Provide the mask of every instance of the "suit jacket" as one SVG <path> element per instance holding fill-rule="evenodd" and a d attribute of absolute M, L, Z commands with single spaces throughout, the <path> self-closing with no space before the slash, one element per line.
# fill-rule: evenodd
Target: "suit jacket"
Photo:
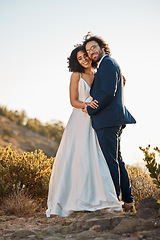
<path fill-rule="evenodd" d="M 90 94 L 94 99 L 98 100 L 99 107 L 95 110 L 88 106 L 87 110 L 92 119 L 92 125 L 95 130 L 102 129 L 100 128 L 119 126 L 126 124 L 137 123 L 133 117 L 129 112 L 124 105 L 123 96 L 123 79 L 120 68 L 116 61 L 107 54 L 102 60 L 100 64 L 96 74 L 90 91 Z"/>

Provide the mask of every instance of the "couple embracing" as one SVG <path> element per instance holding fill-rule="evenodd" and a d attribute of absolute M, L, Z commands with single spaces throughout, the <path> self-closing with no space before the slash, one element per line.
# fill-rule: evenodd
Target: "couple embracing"
<path fill-rule="evenodd" d="M 134 202 L 127 170 L 123 161 L 120 148 L 121 135 L 122 131 L 126 124 L 136 123 L 136 121 L 126 108 L 123 101 L 123 92 L 124 80 L 119 66 L 115 60 L 110 57 L 110 50 L 108 46 L 101 37 L 87 35 L 83 44 L 75 48 L 72 52 L 69 58 L 69 70 L 72 72 L 70 84 L 70 99 L 71 103 L 74 108 L 64 132 L 54 162 L 49 185 L 48 202 L 47 200 L 48 208 L 46 212 L 47 217 L 53 214 L 64 217 L 68 216 L 74 211 L 94 211 L 104 209 L 111 211 L 121 211 L 124 203 L 124 210 L 134 211 Z"/>

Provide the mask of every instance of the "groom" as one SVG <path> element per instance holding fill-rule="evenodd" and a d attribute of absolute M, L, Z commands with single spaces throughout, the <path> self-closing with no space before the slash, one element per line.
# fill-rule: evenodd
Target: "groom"
<path fill-rule="evenodd" d="M 125 165 L 122 158 L 120 148 L 120 140 L 123 127 L 127 124 L 136 123 L 135 119 L 133 117 L 129 112 L 124 105 L 123 98 L 123 79 L 121 71 L 119 66 L 114 59 L 110 58 L 110 50 L 104 40 L 96 36 L 92 36 L 85 40 L 84 44 L 86 51 L 88 55 L 92 60 L 98 64 L 97 68 L 97 72 L 90 92 L 91 96 L 98 101 L 98 107 L 94 109 L 88 106 L 84 110 L 91 116 L 92 122 L 92 126 L 96 131 L 99 142 L 101 148 L 108 165 L 115 187 L 118 199 L 121 191 L 122 195 L 122 199 L 124 202 L 124 207 L 125 211 L 134 211 L 133 196 L 131 192 L 131 188 L 127 170 L 126 171 Z"/>

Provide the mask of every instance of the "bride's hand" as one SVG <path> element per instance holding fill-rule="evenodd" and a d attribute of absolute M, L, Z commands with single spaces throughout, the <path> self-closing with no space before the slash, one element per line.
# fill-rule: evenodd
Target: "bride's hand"
<path fill-rule="evenodd" d="M 87 106 L 89 106 L 94 109 L 98 107 L 99 105 L 98 106 L 98 101 L 96 100 L 91 101 L 93 102 L 87 103 Z"/>

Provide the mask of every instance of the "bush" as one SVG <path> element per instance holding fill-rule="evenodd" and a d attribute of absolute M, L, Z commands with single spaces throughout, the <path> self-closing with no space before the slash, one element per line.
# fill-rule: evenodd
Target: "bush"
<path fill-rule="evenodd" d="M 140 147 L 140 150 L 142 150 L 145 156 L 143 160 L 146 162 L 146 167 L 148 168 L 151 178 L 153 178 L 153 183 L 157 186 L 155 187 L 160 188 L 160 164 L 157 164 L 156 160 L 156 156 L 155 152 L 151 152 L 149 151 L 150 149 L 150 145 L 147 146 L 149 147 L 144 148 Z M 160 149 L 157 147 L 155 147 L 154 150 L 155 151 L 159 154 L 160 157 Z"/>
<path fill-rule="evenodd" d="M 25 127 L 33 131 L 34 132 L 36 132 L 43 136 L 48 138 L 59 143 L 60 143 L 61 138 L 64 130 L 64 124 L 60 121 L 54 121 L 54 120 L 49 123 L 44 124 L 44 125 L 37 119 L 28 119 L 28 120 Z"/>
<path fill-rule="evenodd" d="M 16 111 L 8 110 L 7 107 L 1 106 L 0 107 L 0 115 L 4 116 L 11 120 L 12 121 L 16 122 L 19 126 L 20 125 L 24 126 L 26 121 L 27 121 L 27 117 L 25 111 L 23 110 L 20 112 L 19 113 L 16 109 Z"/>
<path fill-rule="evenodd" d="M 160 191 L 156 188 L 155 184 L 152 183 L 152 180 L 148 173 L 144 173 L 140 168 L 129 166 L 127 166 L 127 168 L 129 175 L 131 183 L 133 196 L 134 196 L 135 203 L 137 204 L 142 200 L 146 198 L 151 196 L 155 198 L 155 199 L 159 199 L 160 195 Z"/>
<path fill-rule="evenodd" d="M 49 158 L 40 150 L 33 152 L 25 152 L 22 154 L 17 153 L 17 151 L 12 151 L 11 144 L 4 148 L 0 148 L 0 194 L 1 198 L 8 196 L 12 193 L 18 189 L 23 189 L 25 193 L 38 200 L 42 202 L 46 202 L 48 193 L 48 188 L 50 176 L 54 159 L 53 157 Z"/>
<path fill-rule="evenodd" d="M 41 209 L 41 207 L 30 197 L 25 193 L 23 189 L 15 191 L 9 196 L 4 198 L 2 204 L 2 208 L 5 213 L 5 214 L 10 215 L 14 214 L 15 215 L 25 215 L 32 214 Z"/>

